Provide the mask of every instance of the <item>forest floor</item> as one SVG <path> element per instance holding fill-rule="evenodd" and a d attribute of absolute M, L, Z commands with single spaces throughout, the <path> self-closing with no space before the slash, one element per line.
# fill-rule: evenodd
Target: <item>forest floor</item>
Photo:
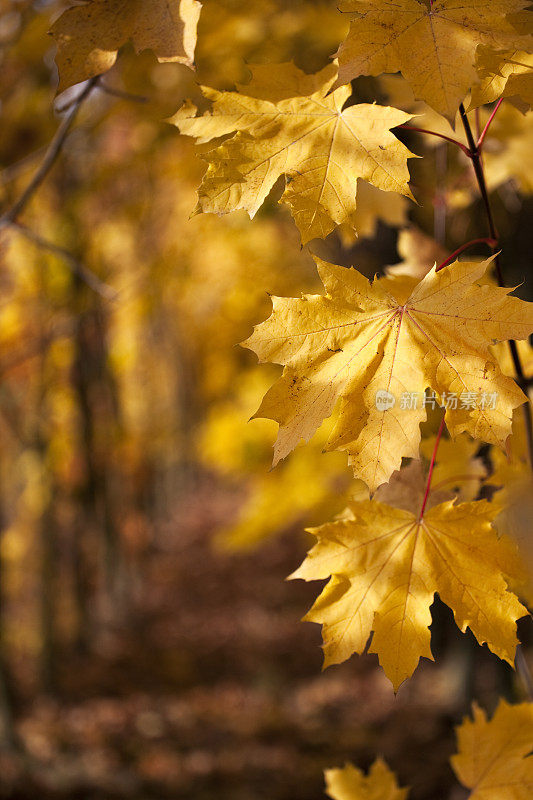
<path fill-rule="evenodd" d="M 208 485 L 192 493 L 161 531 L 143 569 L 143 582 L 127 618 L 97 638 L 89 654 L 62 658 L 59 697 L 41 696 L 23 709 L 16 726 L 24 753 L 0 752 L 0 796 L 12 798 L 72 798 L 88 800 L 191 798 L 198 800 L 317 800 L 324 797 L 323 770 L 350 761 L 365 769 L 380 754 L 398 774 L 401 785 L 412 785 L 411 800 L 459 800 L 467 795 L 459 788 L 447 761 L 455 746 L 454 728 L 468 708 L 462 689 L 464 667 L 472 650 L 461 635 L 450 633 L 445 612 L 439 664 L 425 662 L 395 697 L 374 656 L 356 657 L 321 674 L 320 627 L 299 621 L 315 597 L 318 585 L 285 581 L 305 554 L 306 539 L 299 531 L 289 531 L 246 553 L 221 553 L 213 548 L 212 535 L 217 525 L 233 511 L 236 500 Z M 487 654 L 476 667 L 476 686 L 488 706 L 494 702 L 495 660 Z"/>

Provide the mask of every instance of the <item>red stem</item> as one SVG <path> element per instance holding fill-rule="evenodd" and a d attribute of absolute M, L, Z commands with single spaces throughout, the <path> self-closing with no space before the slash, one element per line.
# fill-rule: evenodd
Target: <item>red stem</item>
<path fill-rule="evenodd" d="M 437 266 L 436 271 L 438 271 L 449 265 L 454 259 L 464 251 L 474 245 L 479 244 L 487 244 L 493 251 L 497 246 L 497 240 L 489 237 L 479 238 L 470 241 L 462 245 L 458 248 L 447 258 Z"/>
<path fill-rule="evenodd" d="M 437 452 L 444 428 L 445 420 L 445 412 L 443 414 L 437 435 L 430 465 L 428 475 L 425 493 L 418 519 L 419 523 L 422 520 L 430 492 L 432 478 Z"/>
<path fill-rule="evenodd" d="M 480 152 L 483 145 L 483 142 L 490 126 L 500 106 L 503 101 L 503 98 L 500 98 L 497 103 L 490 116 L 481 134 L 478 139 L 477 144 L 477 151 Z"/>
<path fill-rule="evenodd" d="M 451 137 L 445 135 L 438 132 L 418 127 L 417 127 L 404 124 L 397 126 L 398 128 L 416 132 L 424 133 L 430 135 L 435 136 L 455 145 L 459 147 L 467 156 L 471 157 L 471 153 L 469 149 L 464 144 L 457 140 Z"/>
<path fill-rule="evenodd" d="M 481 154 L 476 145 L 464 106 L 462 102 L 459 107 L 460 114 L 465 133 L 472 155 L 472 163 L 486 215 L 490 238 L 497 240 L 498 236 L 486 183 Z M 526 402 L 522 407 L 523 411 L 529 463 L 533 470 L 533 420 L 530 403 Z M 515 340 L 509 340 L 508 343 L 519 386 L 527 391 L 527 382 Z M 499 254 L 495 253 L 494 264 L 499 286 L 504 287 L 504 283 Z"/>

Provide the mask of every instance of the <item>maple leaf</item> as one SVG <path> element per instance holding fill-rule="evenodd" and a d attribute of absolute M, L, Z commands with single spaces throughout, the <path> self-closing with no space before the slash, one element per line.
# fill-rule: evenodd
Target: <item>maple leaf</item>
<path fill-rule="evenodd" d="M 406 800 L 408 789 L 399 787 L 395 775 L 379 757 L 372 765 L 367 777 L 360 769 L 348 763 L 342 768 L 334 768 L 325 770 L 326 792 L 332 800 Z"/>
<path fill-rule="evenodd" d="M 474 706 L 473 713 L 473 720 L 466 718 L 457 730 L 459 753 L 451 757 L 451 764 L 459 780 L 467 787 L 473 790 L 468 800 L 529 800 L 533 794 L 533 758 L 531 754 L 533 743 L 533 703 L 523 703 L 512 706 L 502 699 L 490 722 L 480 707 Z"/>
<path fill-rule="evenodd" d="M 473 86 L 470 104 L 470 109 L 493 102 L 502 96 L 508 98 L 524 113 L 533 106 L 533 54 L 522 51 L 501 54 L 486 48 L 480 48 L 478 55 L 477 65 L 481 80 L 477 85 Z"/>
<path fill-rule="evenodd" d="M 412 87 L 417 99 L 422 99 L 453 122 L 459 105 L 472 85 L 478 81 L 475 63 L 476 50 L 480 44 L 499 50 L 524 49 L 527 38 L 515 28 L 508 16 L 523 11 L 528 4 L 523 0 L 493 0 L 489 3 L 484 0 L 436 0 L 432 4 L 408 0 L 349 0 L 342 6 L 342 10 L 355 13 L 348 36 L 338 51 L 339 69 L 338 85 L 344 84 L 361 75 L 376 75 L 400 71 Z M 524 19 L 518 27 L 527 31 L 527 23 Z"/>
<path fill-rule="evenodd" d="M 291 64 L 251 66 L 253 77 L 250 84 L 240 87 L 240 92 L 220 92 L 204 87 L 203 92 L 213 103 L 212 111 L 199 117 L 194 116 L 196 109 L 190 105 L 181 109 L 171 120 L 183 134 L 195 137 L 202 144 L 221 136 L 235 135 L 204 155 L 210 165 L 200 188 L 198 211 L 224 213 L 242 208 L 254 216 L 281 175 L 286 176 L 286 187 L 281 201 L 289 205 L 304 242 L 316 237 L 325 237 L 336 225 L 347 224 L 355 228 L 357 181 L 361 179 L 384 191 L 400 193 L 412 198 L 408 185 L 407 158 L 415 157 L 389 130 L 405 122 L 412 117 L 399 109 L 371 104 L 359 104 L 343 108 L 352 90 L 347 86 L 327 95 L 336 75 L 336 68 L 333 64 L 315 75 L 306 75 Z"/>
<path fill-rule="evenodd" d="M 324 667 L 344 661 L 353 653 L 362 653 L 373 630 L 370 652 L 378 653 L 380 663 L 395 689 L 412 674 L 422 656 L 432 659 L 430 644 L 431 605 L 436 592 L 453 611 L 457 625 L 464 632 L 468 626 L 479 642 L 484 643 L 502 659 L 512 664 L 516 645 L 516 621 L 528 612 L 507 588 L 507 581 L 520 570 L 514 545 L 504 537 L 499 538 L 490 524 L 497 510 L 486 501 L 458 504 L 448 501 L 431 509 L 420 519 L 415 514 L 371 500 L 352 503 L 341 519 L 311 530 L 318 540 L 298 570 L 289 577 L 308 581 L 332 577 L 304 619 L 323 625 Z"/>
<path fill-rule="evenodd" d="M 50 30 L 58 45 L 56 60 L 60 77 L 58 91 L 62 91 L 72 85 L 105 72 L 115 64 L 118 49 L 131 39 L 137 53 L 150 47 L 161 62 L 177 62 L 192 67 L 196 40 L 196 30 L 201 8 L 199 0 L 92 0 L 86 4 L 73 6 L 62 13 Z"/>
<path fill-rule="evenodd" d="M 255 416 L 273 419 L 281 425 L 274 451 L 274 465 L 303 439 L 307 441 L 324 420 L 337 409 L 338 420 L 325 448 L 347 450 L 355 475 L 363 480 L 372 491 L 389 479 L 393 471 L 400 468 L 402 457 L 417 457 L 420 438 L 419 423 L 427 418 L 421 399 L 428 386 L 440 396 L 455 394 L 457 398 L 479 398 L 475 407 L 446 407 L 446 422 L 452 437 L 466 430 L 474 437 L 503 447 L 510 433 L 513 409 L 525 401 L 525 396 L 512 379 L 503 375 L 489 345 L 500 339 L 525 339 L 533 329 L 533 305 L 507 294 L 511 290 L 472 283 L 483 275 L 492 258 L 483 262 L 455 262 L 439 272 L 434 268 L 419 282 L 404 275 L 401 281 L 385 277 L 371 283 L 357 271 L 316 260 L 327 295 L 304 295 L 301 299 L 273 297 L 273 314 L 242 344 L 255 351 L 260 360 L 286 365 L 282 376 L 266 394 Z M 402 406 L 402 396 L 406 392 L 420 399 L 416 407 Z M 483 407 L 480 399 L 497 392 L 496 408 Z"/>
<path fill-rule="evenodd" d="M 512 538 L 517 544 L 524 569 L 524 573 L 521 580 L 513 585 L 513 589 L 533 608 L 533 548 L 531 538 L 531 521 L 533 513 L 533 477 L 528 461 L 526 440 L 522 417 L 515 414 L 513 425 L 513 435 L 510 441 L 508 456 L 495 450 L 491 454 L 494 470 L 487 482 L 498 488 L 492 501 L 500 508 L 494 523 L 496 528 Z"/>
<path fill-rule="evenodd" d="M 505 182 L 512 180 L 522 193 L 527 194 L 533 193 L 533 164 L 530 156 L 533 143 L 533 114 L 524 115 L 511 105 L 504 103 L 499 110 L 489 131 L 484 150 L 485 174 L 489 191 Z"/>

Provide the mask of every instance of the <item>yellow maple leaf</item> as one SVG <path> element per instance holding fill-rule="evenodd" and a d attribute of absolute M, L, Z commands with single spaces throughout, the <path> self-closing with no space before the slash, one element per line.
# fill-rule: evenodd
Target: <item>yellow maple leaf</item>
<path fill-rule="evenodd" d="M 477 66 L 481 79 L 479 83 L 472 88 L 470 108 L 475 108 L 481 105 L 493 102 L 501 97 L 508 97 L 524 113 L 533 106 L 533 54 L 522 51 L 518 51 L 502 54 L 486 48 L 480 48 L 478 55 Z"/>
<path fill-rule="evenodd" d="M 520 571 L 515 546 L 506 538 L 499 538 L 490 524 L 497 510 L 486 501 L 458 504 L 449 501 L 432 508 L 419 519 L 415 514 L 371 500 L 352 503 L 341 519 L 310 530 L 318 540 L 298 570 L 289 577 L 310 580 L 331 578 L 304 619 L 323 625 L 324 667 L 344 661 L 354 653 L 362 653 L 373 630 L 370 652 L 378 653 L 380 663 L 396 690 L 413 672 L 422 656 L 432 659 L 430 644 L 431 607 L 435 592 L 453 610 L 456 623 L 463 632 L 469 627 L 479 642 L 484 643 L 502 659 L 513 665 L 516 643 L 516 621 L 528 612 L 507 588 L 507 581 Z"/>
<path fill-rule="evenodd" d="M 343 108 L 351 92 L 348 86 L 327 94 L 336 77 L 336 65 L 331 65 L 315 75 L 306 75 L 291 64 L 252 66 L 252 83 L 240 87 L 240 92 L 220 92 L 204 87 L 203 92 L 213 103 L 212 111 L 199 117 L 195 116 L 196 109 L 191 104 L 181 109 L 171 120 L 183 134 L 196 137 L 199 144 L 230 134 L 235 135 L 204 155 L 210 165 L 200 188 L 198 211 L 224 213 L 242 208 L 254 216 L 281 175 L 286 176 L 286 187 L 281 200 L 289 205 L 304 242 L 316 237 L 324 237 L 341 223 L 356 228 L 356 206 L 357 180 L 362 179 L 387 192 L 397 192 L 412 198 L 408 185 L 407 158 L 414 157 L 390 130 L 410 119 L 410 115 L 397 109 L 371 104 L 359 104 Z"/>
<path fill-rule="evenodd" d="M 376 75 L 401 71 L 412 87 L 417 99 L 422 99 L 453 122 L 459 105 L 477 79 L 475 64 L 476 50 L 480 44 L 496 49 L 517 50 L 528 39 L 515 28 L 509 16 L 522 11 L 528 4 L 523 0 L 493 0 L 489 3 L 484 0 L 436 0 L 432 4 L 408 0 L 346 0 L 341 9 L 355 14 L 348 36 L 338 51 L 339 65 L 338 85 L 346 83 L 360 75 Z M 524 19 L 518 27 L 527 31 L 527 23 Z"/>
<path fill-rule="evenodd" d="M 103 73 L 110 69 L 116 61 L 118 49 L 130 39 L 138 53 L 149 48 L 154 51 L 160 61 L 183 63 L 192 68 L 196 41 L 196 30 L 201 8 L 199 0 L 96 0 L 92 0 L 86 4 L 73 6 L 62 13 L 50 30 L 58 45 L 56 60 L 60 77 L 59 92 L 74 84 Z"/>
<path fill-rule="evenodd" d="M 401 281 L 384 277 L 371 282 L 357 271 L 316 260 L 327 295 L 304 295 L 301 299 L 273 297 L 273 312 L 242 345 L 255 351 L 260 360 L 286 365 L 282 376 L 266 394 L 256 416 L 275 420 L 281 425 L 274 452 L 274 464 L 291 452 L 301 439 L 308 441 L 319 425 L 337 409 L 338 420 L 325 448 L 346 450 L 355 474 L 373 491 L 400 468 L 402 457 L 417 457 L 420 438 L 419 424 L 427 418 L 422 398 L 428 386 L 441 397 L 455 395 L 458 407 L 446 407 L 446 422 L 452 437 L 466 430 L 475 438 L 502 446 L 511 432 L 512 410 L 525 401 L 525 396 L 512 379 L 503 375 L 488 345 L 508 338 L 525 339 L 533 329 L 532 305 L 507 294 L 510 290 L 472 283 L 483 275 L 490 262 L 455 262 L 439 272 L 434 268 L 419 282 L 405 275 Z M 404 404 L 405 393 L 418 399 L 415 404 Z M 484 400 L 496 396 L 493 409 Z"/>
<path fill-rule="evenodd" d="M 511 706 L 502 699 L 492 719 L 488 720 L 483 710 L 475 706 L 473 710 L 473 720 L 466 718 L 457 730 L 459 753 L 451 757 L 451 764 L 459 780 L 472 791 L 468 800 L 529 800 L 533 795 L 533 758 L 530 754 L 533 746 L 533 703 L 523 703 Z"/>
<path fill-rule="evenodd" d="M 406 800 L 408 789 L 399 787 L 395 776 L 382 759 L 378 758 L 372 765 L 367 777 L 360 769 L 348 763 L 342 768 L 325 769 L 326 792 L 332 800 Z"/>

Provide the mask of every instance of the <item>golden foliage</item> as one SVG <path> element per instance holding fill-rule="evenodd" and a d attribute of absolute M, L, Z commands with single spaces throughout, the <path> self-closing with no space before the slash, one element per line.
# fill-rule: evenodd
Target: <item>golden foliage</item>
<path fill-rule="evenodd" d="M 115 62 L 119 48 L 126 42 L 131 40 L 137 52 L 152 48 L 160 61 L 177 62 L 193 67 L 196 32 L 201 6 L 197 0 L 130 0 L 126 3 L 121 0 L 91 0 L 87 4 L 73 6 L 65 11 L 53 25 L 50 32 L 57 41 L 58 49 L 56 60 L 60 76 L 59 91 L 109 70 Z"/>
<path fill-rule="evenodd" d="M 350 764 L 346 764 L 344 768 L 331 769 L 325 770 L 326 790 L 328 796 L 334 800 L 405 800 L 408 790 L 399 788 L 395 776 L 381 759 L 377 759 L 372 765 L 366 777 L 362 771 Z"/>
<path fill-rule="evenodd" d="M 502 699 L 492 719 L 488 720 L 483 710 L 475 706 L 473 710 L 473 720 L 466 718 L 457 730 L 459 752 L 451 758 L 451 764 L 459 780 L 472 791 L 468 800 L 529 800 L 533 791 L 533 758 L 531 752 L 533 737 L 533 703 L 524 703 L 511 706 Z"/>
<path fill-rule="evenodd" d="M 360 75 L 376 75 L 401 71 L 412 87 L 416 97 L 425 101 L 439 113 L 453 121 L 459 105 L 477 78 L 475 63 L 476 50 L 481 43 L 495 50 L 519 50 L 521 42 L 527 43 L 527 21 L 522 22 L 519 33 L 509 16 L 523 10 L 528 4 L 522 0 L 494 0 L 489 5 L 483 0 L 471 0 L 466 4 L 461 0 L 437 0 L 433 3 L 422 3 L 417 0 L 347 0 L 342 7 L 344 11 L 352 12 L 354 16 L 348 37 L 338 50 L 339 76 L 336 86 L 346 83 Z"/>
<path fill-rule="evenodd" d="M 521 574 L 516 549 L 508 539 L 499 539 L 491 524 L 497 509 L 485 501 L 455 505 L 451 500 L 427 511 L 423 517 L 375 501 L 352 503 L 341 519 L 311 530 L 318 540 L 298 570 L 290 577 L 311 580 L 331 578 L 305 619 L 323 625 L 325 666 L 342 662 L 355 652 L 362 653 L 372 632 L 371 652 L 378 654 L 380 663 L 396 690 L 414 671 L 421 657 L 432 658 L 430 643 L 431 606 L 435 592 L 452 608 L 457 625 L 464 632 L 468 626 L 480 643 L 485 643 L 501 658 L 512 664 L 516 645 L 516 621 L 528 612 L 507 589 L 508 580 Z"/>
<path fill-rule="evenodd" d="M 254 217 L 281 174 L 287 178 L 282 201 L 290 206 L 304 243 L 315 237 L 324 237 L 340 224 L 356 227 L 356 205 L 357 181 L 361 179 L 384 191 L 401 193 L 409 197 L 407 159 L 413 155 L 389 130 L 407 121 L 410 115 L 393 108 L 366 104 L 343 107 L 351 92 L 347 86 L 328 94 L 336 76 L 334 64 L 315 75 L 307 75 L 291 64 L 252 67 L 253 80 L 237 92 L 220 92 L 204 87 L 204 93 L 213 103 L 212 111 L 198 117 L 190 104 L 182 108 L 172 119 L 182 133 L 195 137 L 200 144 L 234 133 L 232 137 L 205 154 L 209 167 L 200 188 L 198 211 L 224 213 L 242 208 Z"/>

